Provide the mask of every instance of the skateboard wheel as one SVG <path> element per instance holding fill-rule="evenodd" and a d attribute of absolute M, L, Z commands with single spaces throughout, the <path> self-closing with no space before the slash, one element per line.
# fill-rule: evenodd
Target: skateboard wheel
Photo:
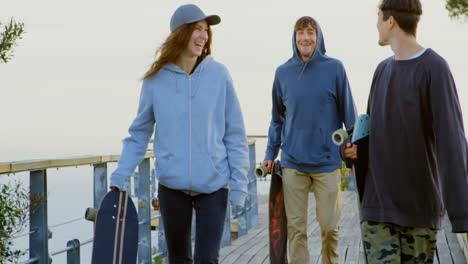
<path fill-rule="evenodd" d="M 92 222 L 95 222 L 97 211 L 97 209 L 89 207 L 89 208 L 86 209 L 85 215 L 85 219 Z"/>
<path fill-rule="evenodd" d="M 343 129 L 339 129 L 332 133 L 332 140 L 334 144 L 339 146 L 343 144 L 348 138 L 349 136 L 347 132 Z"/>
<path fill-rule="evenodd" d="M 268 169 L 267 171 L 266 167 L 262 166 L 255 169 L 255 175 L 258 177 L 266 177 L 268 174 Z"/>

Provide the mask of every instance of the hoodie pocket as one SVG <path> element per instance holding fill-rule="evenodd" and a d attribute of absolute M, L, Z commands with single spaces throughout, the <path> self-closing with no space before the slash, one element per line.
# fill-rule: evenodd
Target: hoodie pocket
<path fill-rule="evenodd" d="M 156 167 L 155 171 L 158 179 L 163 185 L 169 186 L 173 186 L 175 182 L 180 182 L 182 177 L 186 173 L 184 169 L 187 165 L 183 163 L 183 159 L 170 152 L 160 151 L 155 151 L 156 163 Z"/>
<path fill-rule="evenodd" d="M 227 184 L 229 178 L 225 176 L 230 174 L 225 172 L 227 168 L 228 170 L 227 162 L 220 161 L 220 162 L 215 161 L 211 156 L 207 153 L 200 152 L 193 156 L 192 165 L 192 185 L 193 189 L 199 191 L 199 192 L 210 193 L 214 191 Z"/>
<path fill-rule="evenodd" d="M 323 128 L 309 129 L 292 128 L 287 134 L 285 139 L 283 142 L 283 149 L 299 163 L 317 166 L 329 164 L 330 160 L 330 154 L 331 150 L 327 139 L 330 138 L 326 136 L 327 132 Z"/>

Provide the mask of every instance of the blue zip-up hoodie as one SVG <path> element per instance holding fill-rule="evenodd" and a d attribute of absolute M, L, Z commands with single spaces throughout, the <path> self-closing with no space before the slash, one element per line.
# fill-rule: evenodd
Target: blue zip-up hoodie
<path fill-rule="evenodd" d="M 318 23 L 314 20 L 317 26 L 317 38 L 315 51 L 311 59 L 304 63 L 301 59 L 296 47 L 295 31 L 292 39 L 293 55 L 289 60 L 277 68 L 273 85 L 272 98 L 272 117 L 269 130 L 269 137 L 265 160 L 275 160 L 281 146 L 281 158 L 282 166 L 305 172 L 329 172 L 341 167 L 341 160 L 338 147 L 333 144 L 331 136 L 334 131 L 343 127 L 343 122 L 349 131 L 356 120 L 356 112 L 349 84 L 343 64 L 338 60 L 327 56 L 322 32 Z"/>
<path fill-rule="evenodd" d="M 243 205 L 247 192 L 247 174 L 249 166 L 248 149 L 242 114 L 229 72 L 224 65 L 215 61 L 211 56 L 207 56 L 196 68 L 190 76 L 174 64 L 167 64 L 153 77 L 143 81 L 137 116 L 129 128 L 130 137 L 124 139 L 122 154 L 117 167 L 111 177 L 111 185 L 122 189 L 126 178 L 130 176 L 143 158 L 150 138 L 154 130 L 154 151 L 156 159 L 156 173 L 159 183 L 172 189 L 200 193 L 211 193 L 227 186 L 229 187 L 231 202 L 237 205 Z"/>

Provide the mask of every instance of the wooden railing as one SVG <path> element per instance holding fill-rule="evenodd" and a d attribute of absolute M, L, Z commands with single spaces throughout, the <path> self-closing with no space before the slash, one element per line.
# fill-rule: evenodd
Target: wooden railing
<path fill-rule="evenodd" d="M 98 208 L 102 199 L 109 189 L 108 182 L 108 172 L 107 167 L 108 163 L 118 162 L 120 155 L 109 155 L 105 156 L 85 156 L 59 159 L 39 160 L 19 161 L 4 163 L 0 163 L 0 176 L 20 172 L 29 172 L 29 189 L 31 200 L 40 197 L 41 203 L 37 204 L 34 210 L 30 211 L 29 228 L 29 259 L 21 263 L 31 263 L 48 264 L 50 257 L 67 252 L 67 263 L 80 263 L 80 246 L 93 242 L 92 238 L 82 242 L 77 239 L 68 240 L 65 248 L 52 253 L 49 252 L 48 242 L 50 235 L 48 222 L 47 171 L 54 168 L 73 167 L 87 165 L 93 165 L 93 198 L 94 208 Z M 148 151 L 138 168 L 138 172 L 134 174 L 134 186 L 129 186 L 135 195 L 133 198 L 138 200 L 137 206 L 139 219 L 138 263 L 152 263 L 152 258 L 157 255 L 165 255 L 167 251 L 164 238 L 164 232 L 161 224 L 158 225 L 158 247 L 156 252 L 152 252 L 151 239 L 151 200 L 155 192 L 156 184 L 156 178 L 150 167 L 151 161 L 154 157 L 153 153 Z M 249 152 L 250 164 L 248 192 L 245 206 L 237 207 L 229 205 L 223 235 L 222 246 L 230 245 L 231 239 L 231 226 L 235 227 L 238 237 L 246 234 L 249 229 L 255 226 L 258 222 L 257 192 L 256 179 L 254 173 L 255 163 L 255 141 L 249 138 Z"/>

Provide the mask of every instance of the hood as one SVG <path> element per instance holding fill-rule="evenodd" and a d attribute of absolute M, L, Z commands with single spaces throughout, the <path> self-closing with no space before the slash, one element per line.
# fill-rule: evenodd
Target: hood
<path fill-rule="evenodd" d="M 195 80 L 191 86 L 191 97 L 194 97 L 197 93 L 198 90 L 200 86 L 198 81 L 200 80 L 202 72 L 207 68 L 210 63 L 214 61 L 213 57 L 210 55 L 208 55 L 198 64 L 192 74 L 188 74 L 180 68 L 180 67 L 173 63 L 166 64 L 162 69 L 164 69 L 177 74 L 181 74 L 187 76 L 193 76 L 191 80 Z M 178 90 L 182 89 L 183 85 L 180 85 L 176 80 L 176 90 Z"/>
<path fill-rule="evenodd" d="M 325 57 L 326 49 L 322 31 L 320 26 L 318 22 L 315 18 L 312 18 L 315 23 L 317 27 L 317 33 L 316 48 L 312 57 L 309 61 L 309 62 L 318 60 L 319 59 Z M 302 59 L 301 59 L 296 46 L 296 35 L 294 30 L 293 29 L 292 41 L 293 55 L 292 59 L 296 62 L 303 64 L 303 63 Z"/>
<path fill-rule="evenodd" d="M 210 55 L 208 55 L 199 63 L 193 72 L 192 75 L 195 74 L 200 74 L 206 67 L 212 60 L 213 62 L 213 57 Z M 187 73 L 183 71 L 180 67 L 173 63 L 169 63 L 162 67 L 164 69 L 177 73 L 185 74 L 188 75 Z"/>

